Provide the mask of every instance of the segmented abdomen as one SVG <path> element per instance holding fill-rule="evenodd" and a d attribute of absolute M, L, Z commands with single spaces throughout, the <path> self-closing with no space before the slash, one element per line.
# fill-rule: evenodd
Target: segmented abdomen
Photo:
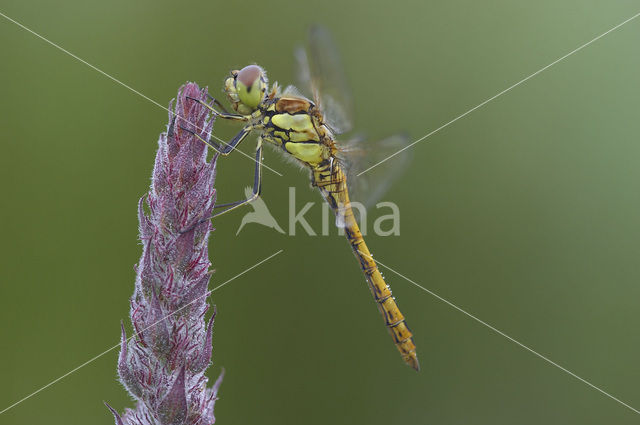
<path fill-rule="evenodd" d="M 404 361 L 415 370 L 419 370 L 419 365 L 412 333 L 407 326 L 404 318 L 397 305 L 389 287 L 384 280 L 364 240 L 351 208 L 346 182 L 346 176 L 337 162 L 334 160 L 318 166 L 313 169 L 313 185 L 318 187 L 325 199 L 335 212 L 338 221 L 344 228 L 345 234 L 364 273 L 367 282 L 394 342 Z"/>

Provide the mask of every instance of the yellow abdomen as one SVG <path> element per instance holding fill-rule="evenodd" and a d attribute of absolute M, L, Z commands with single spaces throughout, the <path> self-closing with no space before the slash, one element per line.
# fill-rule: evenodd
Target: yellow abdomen
<path fill-rule="evenodd" d="M 315 167 L 313 171 L 313 183 L 321 192 L 336 214 L 338 223 L 344 226 L 346 236 L 360 265 L 376 303 L 395 344 L 405 363 L 414 369 L 419 371 L 419 365 L 412 333 L 406 323 L 404 317 L 400 311 L 390 290 L 371 255 L 358 226 L 351 207 L 346 182 L 346 176 L 338 163 L 332 162 L 324 166 Z"/>

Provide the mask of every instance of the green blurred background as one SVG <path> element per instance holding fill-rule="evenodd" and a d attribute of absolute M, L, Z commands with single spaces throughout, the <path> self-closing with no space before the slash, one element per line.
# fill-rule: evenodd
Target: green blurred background
<path fill-rule="evenodd" d="M 635 20 L 413 147 L 411 164 L 386 198 L 401 206 L 401 237 L 368 237 L 370 248 L 381 261 L 636 408 L 640 408 L 639 260 L 640 248 L 640 118 L 640 22 Z M 234 236 L 244 212 L 219 218 L 211 243 L 211 258 L 217 271 L 210 285 L 218 285 L 281 248 L 285 252 L 212 294 L 219 313 L 215 328 L 213 378 L 224 367 L 227 372 L 216 409 L 219 424 L 637 424 L 640 416 L 390 272 L 384 272 L 415 335 L 423 370 L 418 374 L 403 365 L 386 332 L 347 243 L 338 237 L 285 236 L 253 223 Z M 415 140 L 640 11 L 635 1 L 542 1 L 312 2 L 5 1 L 0 10 L 165 106 L 183 82 L 193 80 L 217 93 L 228 70 L 254 62 L 264 65 L 272 80 L 293 81 L 293 50 L 314 21 L 328 26 L 340 47 L 357 104 L 356 126 L 375 136 L 405 129 Z M 166 127 L 166 112 L 0 17 L 2 97 L 0 103 L 1 244 L 0 248 L 1 410 L 117 343 L 121 318 L 126 320 L 140 246 L 137 240 L 136 204 L 148 187 L 158 135 Z M 120 410 L 133 404 L 116 380 L 116 349 L 0 416 L 0 424 L 113 424 L 103 399 Z M 308 188 L 308 177 L 269 150 L 265 162 L 285 177 L 264 171 L 264 198 L 282 227 L 286 227 L 288 186 L 296 186 L 298 205 L 321 199 Z M 221 202 L 236 200 L 251 181 L 252 163 L 238 154 L 220 162 L 217 186 Z M 319 207 L 307 215 L 312 224 L 322 220 Z M 218 125 L 219 135 L 232 135 L 232 127 Z"/>

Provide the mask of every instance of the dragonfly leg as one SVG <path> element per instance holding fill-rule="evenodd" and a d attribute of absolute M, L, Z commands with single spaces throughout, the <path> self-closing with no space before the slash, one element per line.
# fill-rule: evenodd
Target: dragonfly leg
<path fill-rule="evenodd" d="M 248 121 L 249 117 L 243 115 L 237 114 L 228 113 L 224 107 L 214 98 L 211 97 L 214 103 L 220 107 L 224 111 L 222 112 L 218 111 L 205 102 L 195 98 L 188 96 L 185 97 L 190 100 L 191 100 L 200 104 L 208 109 L 216 116 L 225 119 L 233 120 L 238 121 Z"/>
<path fill-rule="evenodd" d="M 242 200 L 230 203 L 215 205 L 214 208 L 225 208 L 225 209 L 212 215 L 211 218 L 216 217 L 244 205 L 252 202 L 260 196 L 262 181 L 261 183 L 262 165 L 262 145 L 260 144 L 256 150 L 254 180 L 252 192 L 251 196 Z"/>
<path fill-rule="evenodd" d="M 213 218 L 228 212 L 246 204 L 250 203 L 259 197 L 261 190 L 262 156 L 262 147 L 261 143 L 257 147 L 255 159 L 256 164 L 255 166 L 253 187 L 251 196 L 242 200 L 230 203 L 215 205 L 214 208 L 224 208 L 223 210 L 214 214 L 210 217 L 198 220 L 195 224 L 186 229 L 181 231 L 182 234 L 188 232 L 198 225 L 203 223 Z"/>
<path fill-rule="evenodd" d="M 208 93 L 207 92 L 207 97 L 223 111 L 224 113 L 229 114 L 228 110 L 215 98 Z"/>
<path fill-rule="evenodd" d="M 222 141 L 223 146 L 219 143 L 215 142 L 210 138 L 208 141 L 204 139 L 196 133 L 184 127 L 179 127 L 184 131 L 190 133 L 220 154 L 226 156 L 230 154 L 249 134 L 253 128 L 251 125 L 248 125 L 243 128 L 233 137 L 231 141 L 227 142 Z"/>

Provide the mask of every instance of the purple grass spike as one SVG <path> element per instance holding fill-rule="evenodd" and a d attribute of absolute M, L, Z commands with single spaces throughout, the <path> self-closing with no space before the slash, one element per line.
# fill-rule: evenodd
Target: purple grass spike
<path fill-rule="evenodd" d="M 209 220 L 199 221 L 211 216 L 216 194 L 214 188 L 216 157 L 207 163 L 207 146 L 183 128 L 195 132 L 207 141 L 211 132 L 214 120 L 205 106 L 187 97 L 207 102 L 207 92 L 193 83 L 186 83 L 179 91 L 176 101 L 171 103 L 167 132 L 160 135 L 149 194 L 140 200 L 138 211 L 140 225 L 139 229 L 143 250 L 136 272 L 135 290 L 131 302 L 131 318 L 134 335 L 128 339 L 123 324 L 121 328 L 121 350 L 118 362 L 120 380 L 137 404 L 135 409 L 126 409 L 123 416 L 107 404 L 118 425 L 208 425 L 216 422 L 213 412 L 222 375 L 216 381 L 212 387 L 207 388 L 206 368 L 211 364 L 212 348 L 212 330 L 215 312 L 205 324 L 209 278 L 208 239 L 212 228 Z M 145 213 L 145 201 L 149 211 Z"/>

